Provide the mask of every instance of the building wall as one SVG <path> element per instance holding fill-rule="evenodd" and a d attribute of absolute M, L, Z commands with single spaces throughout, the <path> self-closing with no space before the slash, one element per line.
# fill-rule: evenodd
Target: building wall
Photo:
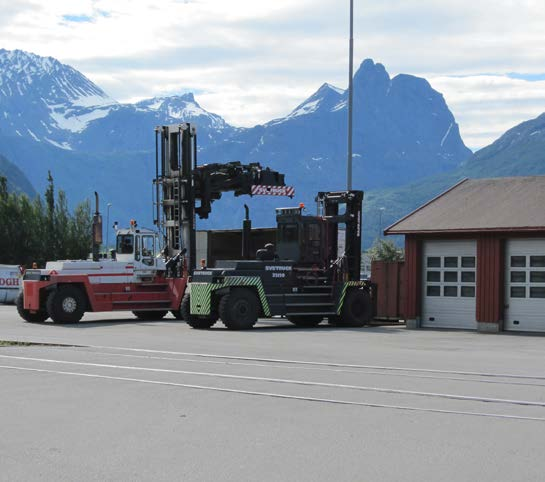
<path fill-rule="evenodd" d="M 404 311 L 408 327 L 417 327 L 421 313 L 422 287 L 422 240 L 417 236 L 411 235 L 407 235 L 405 239 L 405 288 L 406 298 Z"/>
<path fill-rule="evenodd" d="M 496 235 L 482 234 L 477 241 L 477 288 L 476 299 L 477 309 L 476 318 L 479 323 L 492 323 L 500 325 L 503 320 L 504 304 L 504 284 L 505 280 L 504 249 L 504 240 Z M 483 326 L 479 327 L 485 331 L 499 331 L 502 326 L 492 327 L 487 327 Z"/>
<path fill-rule="evenodd" d="M 545 237 L 545 231 L 517 232 L 455 234 L 441 235 L 422 235 L 416 234 L 406 235 L 405 242 L 405 278 L 406 290 L 405 313 L 408 327 L 419 327 L 422 310 L 422 248 L 424 240 L 448 240 L 477 239 L 477 272 L 476 315 L 479 331 L 490 332 L 495 332 L 503 330 L 503 325 L 505 306 L 505 248 L 507 239 Z"/>

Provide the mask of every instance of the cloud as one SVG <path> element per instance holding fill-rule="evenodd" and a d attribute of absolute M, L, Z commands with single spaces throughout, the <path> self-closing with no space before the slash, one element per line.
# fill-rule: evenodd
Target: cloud
<path fill-rule="evenodd" d="M 478 148 L 487 145 L 516 124 L 537 116 L 545 111 L 545 80 L 537 81 L 530 81 L 513 78 L 509 76 L 485 75 L 462 77 L 434 77 L 428 78 L 433 88 L 443 93 L 460 126 L 463 139 L 470 148 Z"/>
<path fill-rule="evenodd" d="M 37 0 L 7 3 L 0 18 L 0 37 L 4 48 L 18 48 L 56 57 L 80 70 L 118 100 L 139 99 L 165 93 L 192 90 L 201 92 L 198 99 L 204 107 L 218 113 L 235 125 L 254 125 L 288 113 L 325 81 L 345 88 L 347 84 L 347 55 L 348 0 L 276 0 L 272 2 L 249 0 L 166 0 L 159 2 L 148 0 L 57 0 L 46 4 Z M 456 116 L 467 144 L 479 148 L 519 121 L 539 113 L 545 100 L 542 86 L 545 57 L 542 29 L 545 19 L 545 4 L 536 0 L 441 0 L 385 0 L 381 2 L 356 2 L 355 51 L 356 64 L 367 56 L 382 62 L 390 72 L 425 76 L 445 97 Z"/>

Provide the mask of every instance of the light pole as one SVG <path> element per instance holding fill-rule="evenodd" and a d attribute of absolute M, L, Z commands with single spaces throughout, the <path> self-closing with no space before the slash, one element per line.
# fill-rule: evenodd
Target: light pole
<path fill-rule="evenodd" d="M 352 169 L 353 147 L 352 143 L 353 117 L 353 46 L 354 42 L 353 35 L 353 14 L 354 6 L 353 0 L 350 0 L 350 28 L 349 51 L 349 81 L 348 118 L 348 149 L 347 158 L 347 190 L 352 190 Z"/>
<path fill-rule="evenodd" d="M 379 239 L 383 238 L 382 237 L 382 215 L 385 210 L 385 207 L 380 207 L 379 210 Z"/>
<path fill-rule="evenodd" d="M 109 246 L 109 228 L 110 230 L 109 221 L 109 216 L 110 208 L 112 205 L 113 204 L 109 203 L 107 205 L 107 220 L 106 224 L 107 228 L 106 237 L 106 251 L 108 254 Z"/>

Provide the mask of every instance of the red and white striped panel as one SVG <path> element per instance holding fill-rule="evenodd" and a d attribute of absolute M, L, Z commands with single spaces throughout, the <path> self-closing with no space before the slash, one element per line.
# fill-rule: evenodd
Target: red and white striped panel
<path fill-rule="evenodd" d="M 261 195 L 282 196 L 286 196 L 293 197 L 295 193 L 294 187 L 290 186 L 278 186 L 256 185 L 252 185 L 251 192 L 252 195 Z"/>

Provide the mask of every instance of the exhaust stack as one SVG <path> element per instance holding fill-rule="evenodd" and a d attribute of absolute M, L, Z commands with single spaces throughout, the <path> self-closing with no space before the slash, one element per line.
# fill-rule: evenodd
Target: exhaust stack
<path fill-rule="evenodd" d="M 95 212 L 93 216 L 92 227 L 92 257 L 93 261 L 98 261 L 100 258 L 100 247 L 103 241 L 102 230 L 102 217 L 99 211 L 99 197 L 97 192 L 95 192 Z"/>

